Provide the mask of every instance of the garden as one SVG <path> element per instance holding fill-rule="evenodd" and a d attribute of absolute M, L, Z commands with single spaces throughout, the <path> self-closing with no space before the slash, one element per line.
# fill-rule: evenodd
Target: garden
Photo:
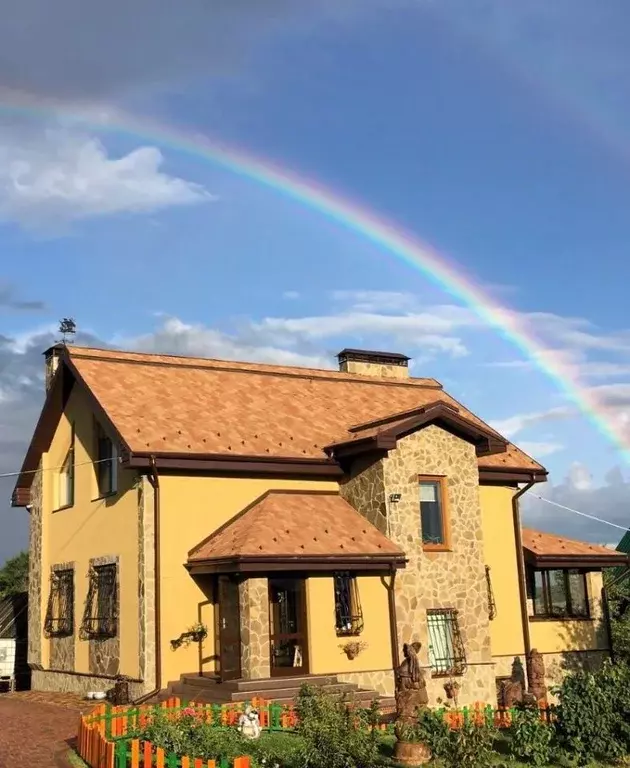
<path fill-rule="evenodd" d="M 386 768 L 394 765 L 393 750 L 396 739 L 392 723 L 384 723 L 376 704 L 365 710 L 305 685 L 293 709 L 254 701 L 261 729 L 259 738 L 247 738 L 242 734 L 245 707 L 185 704 L 173 700 L 165 707 L 119 708 L 103 705 L 81 721 L 78 752 L 92 768 L 297 768 Z M 547 710 L 526 707 L 502 710 L 479 706 L 468 709 L 420 710 L 416 722 L 403 733 L 405 742 L 426 744 L 432 754 L 431 765 L 447 768 L 470 768 L 532 766 L 595 766 L 630 765 L 630 666 L 608 663 L 594 674 L 580 671 L 569 674 L 557 690 L 558 705 Z"/>

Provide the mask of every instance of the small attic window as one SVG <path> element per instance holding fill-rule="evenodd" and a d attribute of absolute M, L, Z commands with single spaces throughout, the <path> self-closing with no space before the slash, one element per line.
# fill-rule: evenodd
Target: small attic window
<path fill-rule="evenodd" d="M 117 493 L 118 467 L 118 454 L 117 447 L 105 432 L 99 423 L 95 421 L 95 465 L 98 493 L 98 498 L 109 496 Z"/>

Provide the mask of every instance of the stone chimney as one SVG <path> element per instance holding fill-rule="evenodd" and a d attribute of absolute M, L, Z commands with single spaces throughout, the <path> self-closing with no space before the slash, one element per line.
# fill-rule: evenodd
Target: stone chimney
<path fill-rule="evenodd" d="M 410 358 L 404 355 L 396 353 L 351 349 L 345 348 L 337 355 L 339 363 L 339 371 L 365 376 L 372 376 L 382 378 L 407 379 L 409 375 L 408 362 Z"/>
<path fill-rule="evenodd" d="M 44 352 L 45 362 L 45 381 L 46 393 L 50 390 L 54 377 L 60 361 L 61 353 L 65 345 L 60 343 L 57 343 Z"/>

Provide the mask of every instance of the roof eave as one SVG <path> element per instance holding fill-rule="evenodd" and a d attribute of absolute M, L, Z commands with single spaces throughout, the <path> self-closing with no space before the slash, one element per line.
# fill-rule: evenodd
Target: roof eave
<path fill-rule="evenodd" d="M 559 555 L 555 554 L 540 554 L 524 548 L 525 556 L 527 563 L 535 568 L 546 569 L 552 569 L 575 568 L 593 570 L 597 570 L 610 567 L 626 566 L 630 565 L 630 558 L 611 553 L 611 555 L 599 554 L 580 555 L 576 554 Z"/>
<path fill-rule="evenodd" d="M 342 570 L 365 571 L 384 571 L 405 568 L 407 560 L 403 554 L 390 554 L 386 555 L 335 555 L 325 556 L 301 555 L 297 556 L 285 555 L 238 556 L 221 558 L 212 558 L 201 560 L 190 560 L 184 565 L 192 575 L 279 571 L 308 571 L 331 572 Z"/>

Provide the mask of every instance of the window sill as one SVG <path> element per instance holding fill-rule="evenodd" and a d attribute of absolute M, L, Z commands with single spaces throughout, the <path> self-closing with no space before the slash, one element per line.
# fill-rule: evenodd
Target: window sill
<path fill-rule="evenodd" d="M 52 510 L 53 514 L 57 512 L 63 511 L 74 507 L 74 503 L 69 504 L 63 505 Z"/>
<path fill-rule="evenodd" d="M 102 495 L 100 495 L 92 499 L 91 501 L 94 502 L 100 501 L 112 498 L 117 495 L 118 491 L 113 491 Z"/>
<path fill-rule="evenodd" d="M 449 544 L 423 544 L 423 551 L 430 552 L 452 552 L 452 549 Z"/>
<path fill-rule="evenodd" d="M 465 670 L 457 670 L 459 671 L 433 672 L 431 674 L 431 679 L 446 679 L 458 677 L 463 677 L 465 673 Z"/>
<path fill-rule="evenodd" d="M 568 616 L 529 616 L 529 622 L 560 622 L 564 623 L 571 622 L 590 622 L 594 620 L 589 616 L 574 616 L 576 617 Z"/>

